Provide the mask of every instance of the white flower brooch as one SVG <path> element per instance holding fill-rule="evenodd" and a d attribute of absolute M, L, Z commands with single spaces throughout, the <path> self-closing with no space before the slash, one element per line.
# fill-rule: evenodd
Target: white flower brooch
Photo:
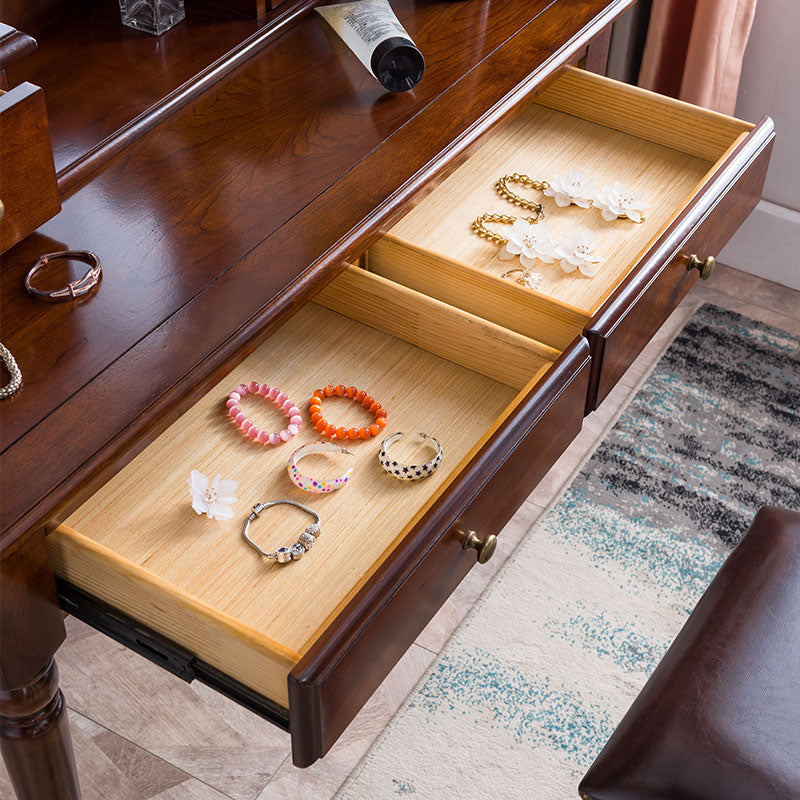
<path fill-rule="evenodd" d="M 559 174 L 553 175 L 549 182 L 549 186 L 544 190 L 544 194 L 555 199 L 556 204 L 560 207 L 565 207 L 573 204 L 583 208 L 589 208 L 597 193 L 597 187 L 594 180 L 577 170 L 572 170 L 565 175 Z"/>
<path fill-rule="evenodd" d="M 628 219 L 636 223 L 641 223 L 645 219 L 642 212 L 650 208 L 650 204 L 642 200 L 642 194 L 629 192 L 621 182 L 617 181 L 611 186 L 604 186 L 597 194 L 593 201 L 593 205 L 601 211 L 604 220 L 609 221 L 619 218 Z"/>
<path fill-rule="evenodd" d="M 507 240 L 499 252 L 499 259 L 504 260 L 511 260 L 517 255 L 525 268 L 532 268 L 537 260 L 547 263 L 553 263 L 557 258 L 555 246 L 552 235 L 548 227 L 543 223 L 533 224 L 525 219 L 519 218 L 514 221 Z"/>
<path fill-rule="evenodd" d="M 238 487 L 238 482 L 233 480 L 221 480 L 221 475 L 217 474 L 212 483 L 208 477 L 197 470 L 193 470 L 188 481 L 192 502 L 192 507 L 198 515 L 206 514 L 209 519 L 222 520 L 234 517 L 231 505 L 239 500 L 234 495 Z"/>
<path fill-rule="evenodd" d="M 570 273 L 578 269 L 585 277 L 592 277 L 597 274 L 599 266 L 605 259 L 595 252 L 595 239 L 594 234 L 589 228 L 576 231 L 570 231 L 560 239 L 557 248 L 557 256 L 564 271 Z"/>
<path fill-rule="evenodd" d="M 598 267 L 605 259 L 596 252 L 594 234 L 589 228 L 568 232 L 559 241 L 555 239 L 547 226 L 530 218 L 517 218 L 513 216 L 489 213 L 477 218 L 471 228 L 476 234 L 500 245 L 499 258 L 506 261 L 519 257 L 522 268 L 508 270 L 501 277 L 530 289 L 541 290 L 544 276 L 531 270 L 538 260 L 547 264 L 559 261 L 564 272 L 570 273 L 578 269 L 584 276 L 592 277 L 598 272 Z M 513 225 L 506 238 L 486 227 L 485 222 L 499 222 Z"/>
<path fill-rule="evenodd" d="M 554 174 L 549 181 L 541 181 L 519 173 L 504 175 L 496 184 L 497 192 L 513 204 L 535 211 L 538 219 L 543 219 L 544 215 L 541 204 L 516 194 L 509 189 L 509 184 L 520 184 L 543 192 L 545 196 L 553 198 L 557 206 L 562 207 L 573 205 L 586 209 L 593 207 L 599 210 L 606 221 L 618 219 L 628 219 L 637 223 L 644 221 L 642 212 L 650 208 L 650 204 L 643 200 L 641 193 L 629 191 L 621 182 L 615 181 L 611 186 L 605 185 L 599 191 L 595 180 L 578 170 L 571 170 L 565 174 Z M 497 218 L 504 215 L 484 215 L 487 221 L 505 221 Z"/>

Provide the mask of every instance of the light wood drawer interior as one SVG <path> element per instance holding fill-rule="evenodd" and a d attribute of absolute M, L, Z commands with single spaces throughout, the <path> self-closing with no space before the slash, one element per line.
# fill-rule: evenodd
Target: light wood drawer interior
<path fill-rule="evenodd" d="M 195 655 L 266 697 L 287 706 L 287 673 L 459 471 L 560 353 L 554 349 L 352 266 L 345 271 L 241 363 L 230 374 L 46 538 L 56 574 L 189 649 Z M 444 448 L 444 463 L 430 479 L 403 483 L 383 472 L 376 458 L 382 437 L 344 444 L 356 453 L 356 469 L 349 484 L 334 494 L 312 495 L 297 490 L 286 475 L 286 460 L 297 446 L 320 438 L 308 420 L 307 402 L 314 390 L 330 383 L 353 384 L 368 391 L 389 410 L 387 433 L 424 431 L 438 438 Z M 262 560 L 241 538 L 242 525 L 253 503 L 291 498 L 320 512 L 323 534 L 314 549 L 301 560 L 284 566 Z M 297 437 L 275 449 L 255 444 L 237 430 L 224 408 L 228 393 L 238 384 L 254 380 L 282 388 L 301 409 L 306 422 Z M 240 481 L 234 520 L 214 522 L 191 511 L 187 479 L 192 469 Z M 310 519 L 300 511 L 284 506 L 268 510 L 251 530 L 265 550 L 293 542 Z M 327 418 L 345 426 L 369 424 L 369 412 L 345 398 L 330 398 L 322 405 Z M 259 427 L 277 431 L 285 420 L 271 404 L 246 396 L 242 406 Z M 308 472 L 321 469 L 314 456 L 302 462 Z"/>
<path fill-rule="evenodd" d="M 471 157 L 404 217 L 370 249 L 365 262 L 368 269 L 561 349 L 581 330 L 655 242 L 680 215 L 726 157 L 752 131 L 753 125 L 580 70 L 571 68 L 495 132 Z M 589 228 L 595 233 L 598 252 L 606 259 L 596 277 L 588 278 L 576 271 L 567 275 L 557 263 L 537 266 L 544 279 L 540 292 L 501 279 L 501 274 L 520 263 L 498 259 L 498 246 L 471 233 L 471 222 L 487 211 L 523 216 L 531 213 L 513 206 L 495 191 L 495 182 L 503 175 L 518 172 L 543 181 L 576 168 L 594 179 L 599 187 L 619 181 L 631 190 L 641 191 L 651 207 L 640 225 L 624 219 L 606 222 L 596 208 L 561 207 L 535 190 L 512 185 L 515 192 L 544 204 L 547 224 L 556 238 L 574 229 Z M 488 225 L 502 234 L 508 226 Z"/>

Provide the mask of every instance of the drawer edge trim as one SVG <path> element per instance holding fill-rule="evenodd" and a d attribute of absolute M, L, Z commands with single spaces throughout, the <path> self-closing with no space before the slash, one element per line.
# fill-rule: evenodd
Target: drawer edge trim
<path fill-rule="evenodd" d="M 766 116 L 756 127 L 751 135 L 726 160 L 695 197 L 680 220 L 657 240 L 641 260 L 643 267 L 633 271 L 617 290 L 598 310 L 586 331 L 601 336 L 608 336 L 620 323 L 625 316 L 609 313 L 624 298 L 630 298 L 631 302 L 625 304 L 628 309 L 647 289 L 658 275 L 670 262 L 670 257 L 680 249 L 704 222 L 756 159 L 773 141 L 775 135 L 773 121 Z"/>
<path fill-rule="evenodd" d="M 634 270 L 598 310 L 584 332 L 590 343 L 592 357 L 590 386 L 586 407 L 587 414 L 597 407 L 604 360 L 606 339 L 626 320 L 629 313 L 650 289 L 663 272 L 673 264 L 676 255 L 704 224 L 760 156 L 772 146 L 775 136 L 774 125 L 770 117 L 764 117 L 741 145 L 733 151 L 694 198 L 683 216 L 655 242 L 641 260 L 639 268 Z M 697 275 L 687 276 L 692 285 L 697 281 Z M 753 203 L 747 211 L 746 217 L 757 203 Z"/>
<path fill-rule="evenodd" d="M 541 418 L 582 374 L 590 362 L 589 347 L 585 339 L 578 337 L 522 402 L 517 413 L 505 420 L 490 442 L 486 443 L 465 468 L 461 479 L 435 502 L 424 519 L 418 522 L 390 557 L 362 588 L 289 674 L 289 702 L 294 764 L 306 767 L 325 754 L 321 691 L 327 679 L 415 571 L 430 551 L 451 531 L 451 527 L 462 512 L 516 450 L 520 443 L 533 429 Z M 501 460 L 487 469 L 497 447 L 505 449 Z M 438 535 L 430 536 L 430 529 L 438 530 Z"/>

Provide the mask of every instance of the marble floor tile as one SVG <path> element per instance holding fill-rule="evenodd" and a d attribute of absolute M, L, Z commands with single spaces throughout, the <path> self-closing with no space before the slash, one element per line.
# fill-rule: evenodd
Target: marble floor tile
<path fill-rule="evenodd" d="M 228 796 L 194 778 L 188 778 L 187 780 L 158 794 L 153 796 L 150 800 L 229 800 Z M 112 800 L 109 796 L 108 800 Z"/>
<path fill-rule="evenodd" d="M 89 629 L 73 617 L 67 620 L 68 637 L 57 656 L 62 686 L 70 707 L 89 719 L 236 800 L 252 800 L 284 760 L 289 750 L 289 735 L 200 683 L 187 684 L 105 636 Z"/>
<path fill-rule="evenodd" d="M 71 736 L 84 800 L 153 800 L 157 798 L 173 798 L 173 795 L 163 794 L 195 779 L 120 736 L 87 719 L 74 710 L 68 710 Z M 0 798 L 14 798 L 9 778 L 4 766 L 0 763 Z M 220 794 L 198 794 L 185 796 L 199 800 L 223 800 L 224 796 Z"/>
<path fill-rule="evenodd" d="M 701 285 L 693 290 L 692 294 L 703 302 L 708 302 L 720 306 L 762 322 L 769 324 L 784 330 L 796 336 L 800 336 L 800 316 L 788 315 L 782 311 L 756 304 L 747 298 L 738 298 L 729 296 L 711 287 Z M 800 306 L 800 292 L 784 288 L 783 290 L 796 304 Z"/>
<path fill-rule="evenodd" d="M 92 737 L 92 741 L 105 755 L 137 788 L 138 796 L 145 800 L 187 780 L 188 774 L 112 731 L 103 730 Z"/>
<path fill-rule="evenodd" d="M 305 769 L 296 769 L 291 762 L 291 758 L 287 758 L 259 796 L 257 800 L 326 800 L 334 795 L 344 781 L 366 753 L 431 664 L 435 655 L 422 647 L 413 644 L 324 759 Z"/>
<path fill-rule="evenodd" d="M 704 283 L 705 287 L 724 294 L 796 319 L 800 319 L 800 292 L 742 271 L 717 263 L 711 277 Z"/>

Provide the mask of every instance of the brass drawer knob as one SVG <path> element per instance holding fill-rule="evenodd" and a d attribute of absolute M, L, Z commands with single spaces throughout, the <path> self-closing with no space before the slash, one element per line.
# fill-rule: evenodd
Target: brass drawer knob
<path fill-rule="evenodd" d="M 497 536 L 492 534 L 488 536 L 483 540 L 479 538 L 475 531 L 470 531 L 466 536 L 463 543 L 463 550 L 474 549 L 477 553 L 477 562 L 481 564 L 488 562 L 495 552 L 497 544 Z"/>
<path fill-rule="evenodd" d="M 707 280 L 711 275 L 714 269 L 715 263 L 715 259 L 713 256 L 709 256 L 702 261 L 698 257 L 696 254 L 692 254 L 689 259 L 687 266 L 687 271 L 691 271 L 693 269 L 697 269 L 700 274 L 700 280 Z"/>

